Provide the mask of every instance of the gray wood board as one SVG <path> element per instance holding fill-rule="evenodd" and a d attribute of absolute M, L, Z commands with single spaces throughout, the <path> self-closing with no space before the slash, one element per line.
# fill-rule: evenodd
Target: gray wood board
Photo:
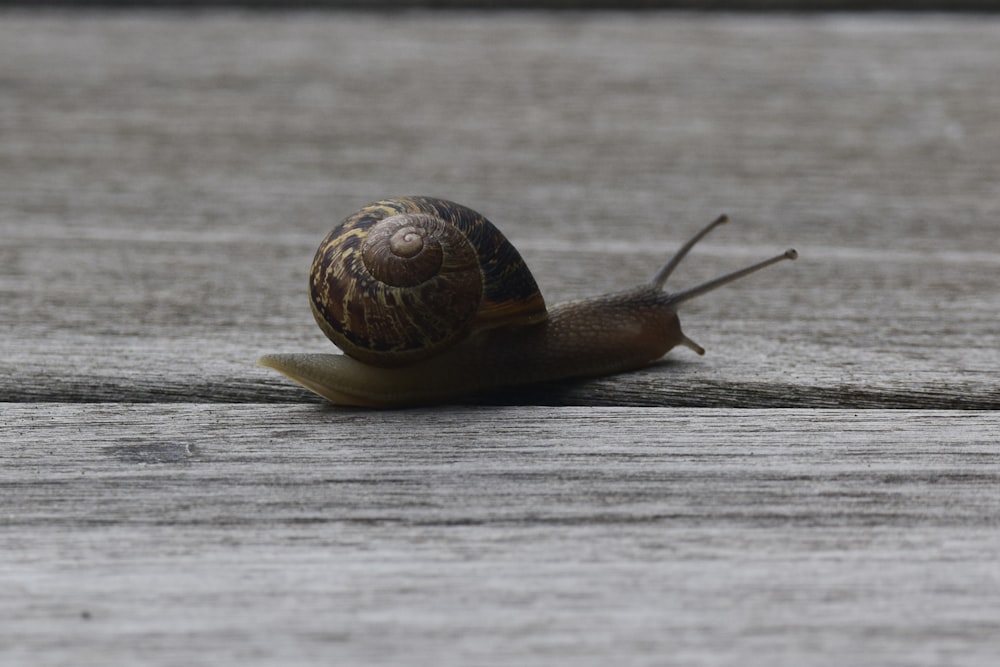
<path fill-rule="evenodd" d="M 1000 456 L 996 444 L 1000 415 L 995 412 L 756 410 L 490 407 L 374 413 L 289 405 L 12 405 L 4 406 L 3 440 L 21 444 L 0 449 L 0 486 L 3 508 L 0 632 L 6 664 L 607 664 L 864 665 L 993 665 L 1000 648 Z"/>
<path fill-rule="evenodd" d="M 618 289 L 647 279 L 682 239 L 723 210 L 735 220 L 705 242 L 671 280 L 676 289 L 795 245 L 803 257 L 684 307 L 685 332 L 708 349 L 706 358 L 675 350 L 664 365 L 624 377 L 489 399 L 515 403 L 758 406 L 998 407 L 999 308 L 1000 129 L 996 19 L 925 17 L 700 17 L 679 15 L 357 14 L 3 14 L 0 18 L 0 321 L 3 326 L 0 399 L 11 401 L 300 401 L 312 398 L 252 362 L 266 352 L 332 349 L 311 320 L 303 288 L 313 250 L 332 223 L 369 201 L 396 193 L 426 193 L 455 199 L 488 214 L 522 250 L 550 302 Z"/>
<path fill-rule="evenodd" d="M 1000 649 L 998 413 L 998 404 L 1000 100 L 997 19 L 881 16 L 750 17 L 641 14 L 133 14 L 4 12 L 0 22 L 0 664 L 530 664 L 992 665 Z M 709 350 L 702 359 L 680 350 L 644 372 L 469 400 L 551 407 L 490 406 L 384 412 L 335 409 L 252 363 L 263 352 L 330 349 L 307 312 L 306 271 L 316 244 L 334 222 L 368 201 L 399 193 L 428 193 L 468 204 L 492 218 L 524 253 L 550 303 L 646 281 L 679 243 L 722 210 L 734 218 L 696 250 L 671 281 L 681 288 L 795 245 L 803 257 L 685 306 L 684 331 Z"/>

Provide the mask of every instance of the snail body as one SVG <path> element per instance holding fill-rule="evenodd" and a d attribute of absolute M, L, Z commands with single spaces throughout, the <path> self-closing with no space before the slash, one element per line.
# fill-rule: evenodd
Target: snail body
<path fill-rule="evenodd" d="M 721 216 L 686 243 L 649 283 L 624 291 L 547 307 L 533 277 L 515 247 L 483 216 L 460 204 L 428 197 L 400 197 L 373 203 L 345 219 L 327 235 L 316 254 L 309 279 L 312 311 L 323 332 L 346 354 L 273 354 L 258 360 L 334 403 L 370 407 L 393 407 L 444 402 L 488 389 L 565 379 L 608 375 L 645 367 L 680 344 L 702 355 L 705 351 L 682 333 L 676 309 L 681 303 L 781 260 L 797 258 L 794 249 L 686 291 L 670 294 L 662 288 L 674 268 L 701 238 L 728 218 Z"/>

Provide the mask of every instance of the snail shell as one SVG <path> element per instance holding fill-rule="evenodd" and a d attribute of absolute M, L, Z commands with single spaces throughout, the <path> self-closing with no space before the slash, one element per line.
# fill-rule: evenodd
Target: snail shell
<path fill-rule="evenodd" d="M 343 352 L 365 363 L 380 366 L 403 366 L 435 355 L 476 330 L 540 322 L 547 317 L 544 300 L 533 277 L 517 250 L 489 220 L 471 209 L 449 201 L 424 197 L 401 197 L 375 202 L 343 220 L 323 240 L 313 260 L 310 281 L 310 302 L 319 327 Z"/>

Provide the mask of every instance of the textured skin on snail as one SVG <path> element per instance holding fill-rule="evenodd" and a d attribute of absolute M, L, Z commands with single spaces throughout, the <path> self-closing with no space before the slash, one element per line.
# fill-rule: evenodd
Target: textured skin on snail
<path fill-rule="evenodd" d="M 681 260 L 702 237 L 727 220 L 723 215 L 684 244 L 649 283 L 621 292 L 560 304 L 547 311 L 535 282 L 517 251 L 489 221 L 471 209 L 448 201 L 426 197 L 400 197 L 373 203 L 347 218 L 325 238 L 315 257 L 310 283 L 311 307 L 322 329 L 346 354 L 275 354 L 258 361 L 335 403 L 371 407 L 396 407 L 449 401 L 469 394 L 500 387 L 571 378 L 602 376 L 644 367 L 680 344 L 701 354 L 705 351 L 682 333 L 676 310 L 680 304 L 779 261 L 798 257 L 794 249 L 687 290 L 671 294 L 662 287 Z"/>
<path fill-rule="evenodd" d="M 311 305 L 317 322 L 329 338 L 349 355 L 373 365 L 398 367 L 433 355 L 476 330 L 512 324 L 529 324 L 545 319 L 545 304 L 534 279 L 518 252 L 495 226 L 477 212 L 453 202 L 425 197 L 401 197 L 374 202 L 342 221 L 324 238 L 313 261 L 310 282 Z"/>
<path fill-rule="evenodd" d="M 563 303 L 552 308 L 546 321 L 530 327 L 502 327 L 476 333 L 460 341 L 445 354 L 420 361 L 404 368 L 382 368 L 366 365 L 346 355 L 324 354 L 297 354 L 269 355 L 260 362 L 277 370 L 316 393 L 337 404 L 387 408 L 439 403 L 488 389 L 563 379 L 599 376 L 641 368 L 663 356 L 670 348 L 685 342 L 676 313 L 663 305 L 670 296 L 647 287 L 599 298 L 605 307 L 593 308 L 593 300 Z"/>

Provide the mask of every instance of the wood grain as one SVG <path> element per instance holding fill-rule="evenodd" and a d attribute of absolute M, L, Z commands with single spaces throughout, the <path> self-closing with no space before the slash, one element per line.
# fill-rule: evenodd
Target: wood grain
<path fill-rule="evenodd" d="M 1000 380 L 999 116 L 998 22 L 988 17 L 633 15 L 624 14 L 86 13 L 3 11 L 0 25 L 0 664 L 364 664 L 993 665 L 1000 650 Z M 399 192 L 444 196 L 474 207 L 496 222 L 521 250 L 551 303 L 645 281 L 686 236 L 724 210 L 734 221 L 698 248 L 670 282 L 679 289 L 794 245 L 802 258 L 692 303 L 680 314 L 686 333 L 709 350 L 704 358 L 677 351 L 644 372 L 468 399 L 486 405 L 383 413 L 337 409 L 252 364 L 264 352 L 330 350 L 308 315 L 304 272 L 329 225 L 369 201 Z"/>
<path fill-rule="evenodd" d="M 4 441 L 14 434 L 21 446 L 0 449 L 4 517 L 2 631 L 8 664 L 176 664 L 193 660 L 207 664 L 605 664 L 614 655 L 636 664 L 991 664 L 1000 646 L 1000 454 L 996 446 L 998 414 L 919 411 L 699 410 L 495 408 L 355 413 L 312 405 L 5 405 Z"/>
<path fill-rule="evenodd" d="M 370 200 L 396 193 L 427 193 L 456 199 L 489 215 L 523 251 L 549 302 L 622 288 L 646 279 L 687 235 L 723 210 L 735 220 L 696 251 L 671 282 L 677 289 L 795 245 L 802 258 L 692 303 L 681 313 L 686 332 L 710 351 L 703 360 L 677 350 L 663 366 L 605 382 L 490 397 L 489 401 L 564 404 L 997 408 L 1000 404 L 998 199 L 997 22 L 964 19 L 826 17 L 810 19 L 600 15 L 346 15 L 12 14 L 0 21 L 0 76 L 4 83 L 0 180 L 4 208 L 0 316 L 6 327 L 0 364 L 0 399 L 11 401 L 299 401 L 313 399 L 252 363 L 265 352 L 330 349 L 305 307 L 305 276 L 314 248 L 333 222 Z"/>

